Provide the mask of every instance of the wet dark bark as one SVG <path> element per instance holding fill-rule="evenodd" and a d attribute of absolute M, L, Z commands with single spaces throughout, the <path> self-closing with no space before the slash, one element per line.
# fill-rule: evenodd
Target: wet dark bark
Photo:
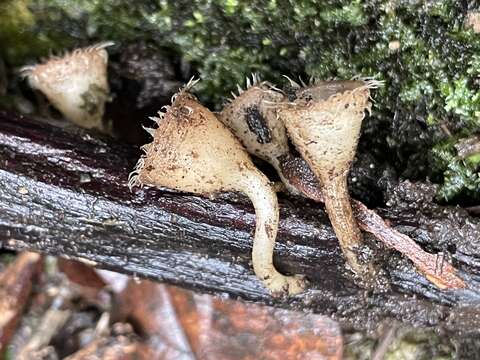
<path fill-rule="evenodd" d="M 310 282 L 308 293 L 292 299 L 272 299 L 255 277 L 249 264 L 254 218 L 252 206 L 245 198 L 232 194 L 225 194 L 214 200 L 150 188 L 136 189 L 131 193 L 127 187 L 128 175 L 139 155 L 137 149 L 78 130 L 61 129 L 0 111 L 0 240 L 6 249 L 26 249 L 72 258 L 87 260 L 98 267 L 163 281 L 191 289 L 209 292 L 291 308 L 306 309 L 331 316 L 359 328 L 371 328 L 381 320 L 395 319 L 419 326 L 438 326 L 455 332 L 474 333 L 479 332 L 476 319 L 480 306 L 479 276 L 480 272 L 480 221 L 459 208 L 441 207 L 433 203 L 434 186 L 427 184 L 397 183 L 383 179 L 381 186 L 387 206 L 376 210 L 398 230 L 412 237 L 428 251 L 450 253 L 443 261 L 452 261 L 467 284 L 468 289 L 441 291 L 417 272 L 410 262 L 394 251 L 386 249 L 369 235 L 365 235 L 379 266 L 383 269 L 382 280 L 376 290 L 366 291 L 359 288 L 346 270 L 337 241 L 323 209 L 318 204 L 300 199 L 281 198 L 281 223 L 275 255 L 278 268 L 284 272 L 305 274 Z M 360 174 L 362 169 L 355 169 L 354 173 Z M 443 258 L 439 257 L 439 272 Z"/>

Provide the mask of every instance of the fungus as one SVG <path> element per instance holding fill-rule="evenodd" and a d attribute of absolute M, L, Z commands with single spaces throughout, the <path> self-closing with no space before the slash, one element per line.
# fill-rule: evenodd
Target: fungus
<path fill-rule="evenodd" d="M 325 207 L 346 259 L 353 271 L 360 274 L 367 274 L 367 269 L 358 261 L 356 251 L 362 243 L 362 236 L 352 212 L 347 185 L 347 176 L 356 152 L 362 121 L 365 115 L 365 110 L 370 110 L 371 104 L 369 100 L 371 88 L 377 87 L 380 83 L 376 81 L 355 80 L 349 81 L 315 82 L 310 86 L 297 88 L 294 95 L 294 99 L 278 109 L 278 116 L 282 120 L 293 143 L 313 171 L 320 183 Z"/>
<path fill-rule="evenodd" d="M 258 97 L 263 97 L 265 93 L 255 89 L 256 96 L 250 95 L 252 91 L 247 85 L 247 91 L 240 91 L 240 96 L 235 96 L 218 116 L 227 124 L 233 123 L 238 127 L 230 126 L 250 154 L 260 157 L 274 166 L 289 191 L 304 196 L 318 202 L 323 202 L 322 190 L 317 178 L 303 158 L 291 154 L 288 144 L 288 140 L 283 136 L 274 136 L 269 144 L 252 141 L 252 133 L 240 125 L 234 123 L 242 121 L 242 112 L 251 106 L 259 103 Z M 447 263 L 442 272 L 436 270 L 437 259 L 436 255 L 425 252 L 409 237 L 391 228 L 382 218 L 359 201 L 353 200 L 352 205 L 354 215 L 361 229 L 370 233 L 387 246 L 396 250 L 411 260 L 418 269 L 422 273 L 439 288 L 460 288 L 465 287 L 465 283 L 456 274 L 456 269 Z M 299 91 L 301 86 L 291 81 L 294 91 L 293 98 L 296 92 L 312 98 L 327 98 L 336 92 L 348 89 L 349 82 L 324 82 L 322 87 L 320 82 L 316 82 L 317 88 L 304 86 L 303 91 Z M 260 103 L 271 111 L 262 113 L 264 117 L 269 119 L 265 123 L 269 129 L 276 128 L 278 134 L 286 134 L 278 127 L 285 127 L 276 114 L 276 109 L 279 104 L 273 101 L 269 104 L 271 94 Z M 276 89 L 268 85 L 270 91 Z M 283 98 L 280 94 L 275 100 Z M 254 81 L 253 87 L 258 86 Z M 263 150 L 258 149 L 263 146 Z"/>
<path fill-rule="evenodd" d="M 301 292 L 303 288 L 303 279 L 298 276 L 284 276 L 275 269 L 273 263 L 273 250 L 278 227 L 279 212 L 277 198 L 268 180 L 254 165 L 243 147 L 230 131 L 207 109 L 200 104 L 188 91 L 196 82 L 191 80 L 188 85 L 173 97 L 171 106 L 166 106 L 166 113 L 159 113 L 160 118 L 154 118 L 158 125 L 157 129 L 149 129 L 153 136 L 153 142 L 143 146 L 145 154 L 138 162 L 134 172 L 129 177 L 129 186 L 145 184 L 204 195 L 209 195 L 219 192 L 232 191 L 244 193 L 250 198 L 254 206 L 256 215 L 256 227 L 253 245 L 252 260 L 255 273 L 273 294 L 285 293 L 292 295 Z"/>
<path fill-rule="evenodd" d="M 105 102 L 109 97 L 109 88 L 107 78 L 107 72 L 108 54 L 105 48 L 112 45 L 112 42 L 105 42 L 89 47 L 75 50 L 61 57 L 52 57 L 44 63 L 23 68 L 22 72 L 31 87 L 42 92 L 55 107 L 69 120 L 78 125 L 88 129 L 95 128 L 102 131 L 107 131 L 102 121 L 105 107 Z"/>
<path fill-rule="evenodd" d="M 253 74 L 251 80 L 247 76 L 245 91 L 238 85 L 238 95 L 232 92 L 233 98 L 217 115 L 218 119 L 229 128 L 245 147 L 249 153 L 271 164 L 277 171 L 282 181 L 290 192 L 299 194 L 295 187 L 284 177 L 281 168 L 284 159 L 290 158 L 290 150 L 289 143 L 284 124 L 277 120 L 277 111 L 275 104 L 282 102 L 285 96 L 270 84 L 268 82 L 260 80 L 257 75 Z"/>

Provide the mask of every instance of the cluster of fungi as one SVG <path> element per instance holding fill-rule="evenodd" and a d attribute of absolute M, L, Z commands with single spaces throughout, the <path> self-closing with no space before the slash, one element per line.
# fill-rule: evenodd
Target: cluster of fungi
<path fill-rule="evenodd" d="M 190 91 L 197 81 L 192 80 L 173 97 L 171 102 L 154 120 L 157 125 L 155 129 L 146 129 L 153 137 L 153 142 L 142 146 L 144 153 L 129 177 L 128 186 L 149 185 L 209 196 L 221 192 L 239 192 L 247 195 L 255 207 L 256 223 L 252 254 L 253 271 L 273 295 L 294 295 L 303 291 L 306 282 L 301 275 L 287 276 L 277 271 L 273 264 L 273 251 L 279 223 L 279 206 L 273 184 L 252 162 L 250 155 L 263 159 L 274 167 L 288 192 L 323 203 L 338 239 L 349 268 L 367 284 L 374 276 L 375 271 L 371 265 L 360 260 L 358 255 L 362 247 L 362 235 L 360 229 L 373 233 L 377 238 L 410 258 L 421 272 L 439 287 L 463 287 L 463 282 L 456 276 L 453 268 L 440 275 L 408 249 L 422 250 L 409 238 L 388 227 L 379 216 L 359 202 L 350 198 L 347 186 L 347 176 L 355 155 L 361 127 L 366 111 L 370 111 L 370 90 L 380 86 L 381 82 L 369 79 L 322 81 L 313 80 L 308 84 L 298 84 L 290 79 L 289 89 L 283 91 L 253 75 L 244 91 L 241 87 L 221 112 L 215 113 L 204 107 Z M 25 67 L 23 72 L 32 87 L 41 91 L 66 118 L 81 126 L 108 132 L 103 120 L 104 107 L 109 95 L 107 72 L 108 55 L 105 48 L 112 43 L 103 43 L 83 49 L 79 49 L 62 57 L 55 57 L 43 64 Z"/>

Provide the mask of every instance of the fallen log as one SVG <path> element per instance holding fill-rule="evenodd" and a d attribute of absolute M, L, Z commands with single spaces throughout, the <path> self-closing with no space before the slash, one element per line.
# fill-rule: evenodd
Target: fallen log
<path fill-rule="evenodd" d="M 358 328 L 372 328 L 381 321 L 394 319 L 416 326 L 438 327 L 448 331 L 477 334 L 480 305 L 480 221 L 461 208 L 439 206 L 433 202 L 435 187 L 430 184 L 397 183 L 393 180 L 383 181 L 381 188 L 384 192 L 385 206 L 375 209 L 395 230 L 411 237 L 427 252 L 446 254 L 438 256 L 438 272 L 450 261 L 466 285 L 464 289 L 441 290 L 419 273 L 409 260 L 397 252 L 388 249 L 369 234 L 364 234 L 372 253 L 380 271 L 376 289 L 363 290 L 345 267 L 338 243 L 322 207 L 311 201 L 281 196 L 281 220 L 275 255 L 276 264 L 282 272 L 305 274 L 309 282 L 309 290 L 300 296 L 284 299 L 272 298 L 255 277 L 251 268 L 250 255 L 255 218 L 252 207 L 246 198 L 233 194 L 225 194 L 213 199 L 150 188 L 136 189 L 131 193 L 128 188 L 128 175 L 140 154 L 136 148 L 74 128 L 63 129 L 10 113 L 0 111 L 0 240 L 5 248 L 15 250 L 30 250 L 84 261 L 94 266 L 174 284 L 185 288 L 293 309 L 302 309 L 333 316 L 342 322 Z M 352 173 L 361 173 L 361 169 L 354 169 Z"/>

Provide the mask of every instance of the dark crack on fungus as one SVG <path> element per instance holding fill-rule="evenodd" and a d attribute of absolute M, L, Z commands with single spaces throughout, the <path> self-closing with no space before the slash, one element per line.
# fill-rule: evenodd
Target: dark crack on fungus
<path fill-rule="evenodd" d="M 271 133 L 269 128 L 264 118 L 256 106 L 251 106 L 246 109 L 245 114 L 245 119 L 250 130 L 257 135 L 257 139 L 258 143 L 262 144 L 269 143 L 272 141 Z"/>

